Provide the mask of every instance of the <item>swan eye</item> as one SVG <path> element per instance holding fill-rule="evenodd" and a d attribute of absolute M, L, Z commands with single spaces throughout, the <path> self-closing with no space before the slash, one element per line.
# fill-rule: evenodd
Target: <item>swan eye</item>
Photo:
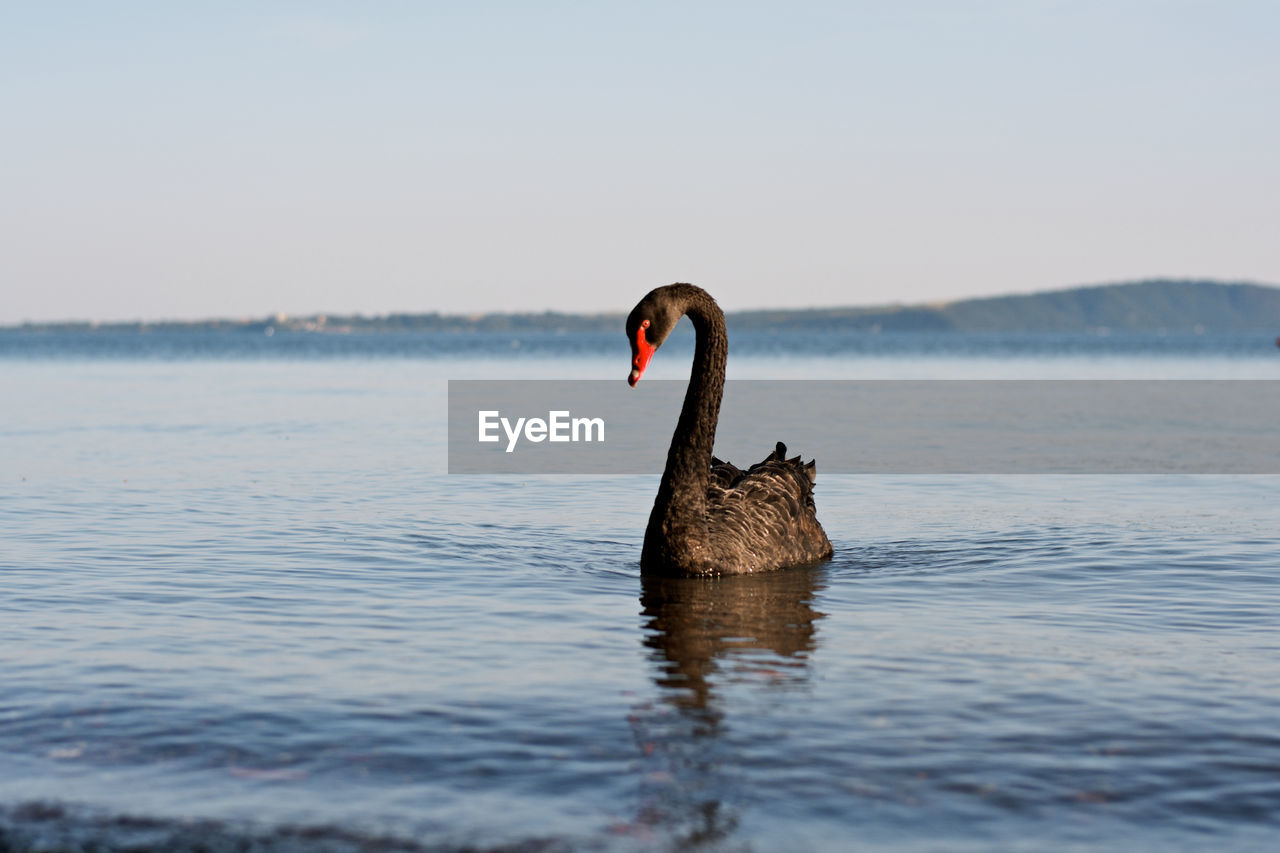
<path fill-rule="evenodd" d="M 648 328 L 650 325 L 650 320 L 646 319 L 642 321 L 641 327 L 644 328 Z"/>

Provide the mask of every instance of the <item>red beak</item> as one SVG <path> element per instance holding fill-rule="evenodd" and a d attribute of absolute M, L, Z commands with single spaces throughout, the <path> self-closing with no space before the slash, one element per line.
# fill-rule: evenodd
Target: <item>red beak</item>
<path fill-rule="evenodd" d="M 642 327 L 637 330 L 633 347 L 633 367 L 628 377 L 628 383 L 632 388 L 636 385 L 646 369 L 657 347 L 648 343 L 645 334 L 645 329 Z"/>

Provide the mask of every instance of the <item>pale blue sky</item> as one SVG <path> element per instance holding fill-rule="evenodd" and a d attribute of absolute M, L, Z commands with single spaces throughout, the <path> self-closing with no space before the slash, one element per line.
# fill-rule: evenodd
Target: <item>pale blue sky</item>
<path fill-rule="evenodd" d="M 0 323 L 63 318 L 115 319 L 393 311 L 626 310 L 650 287 L 679 279 L 700 283 L 729 309 L 924 301 L 1153 276 L 1202 276 L 1280 283 L 1280 2 L 1060 2 L 460 3 L 3 3 L 0 19 Z"/>

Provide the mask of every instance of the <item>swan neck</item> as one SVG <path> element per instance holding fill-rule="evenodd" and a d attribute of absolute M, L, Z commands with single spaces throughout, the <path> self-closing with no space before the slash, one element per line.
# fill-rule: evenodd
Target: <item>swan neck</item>
<path fill-rule="evenodd" d="M 699 289 L 688 295 L 684 314 L 689 317 L 695 329 L 696 343 L 691 374 L 680 416 L 672 439 L 660 494 L 668 498 L 668 515 L 688 521 L 704 519 L 714 441 L 723 392 L 727 355 L 727 336 L 723 312 L 709 295 Z"/>

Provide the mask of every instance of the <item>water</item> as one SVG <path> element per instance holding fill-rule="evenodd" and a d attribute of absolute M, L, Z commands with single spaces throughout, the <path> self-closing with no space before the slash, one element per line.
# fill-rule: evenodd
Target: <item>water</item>
<path fill-rule="evenodd" d="M 650 477 L 450 477 L 443 473 L 446 378 L 623 378 L 628 354 L 620 336 L 290 337 L 97 335 L 0 336 L 0 849 L 597 850 L 1271 849 L 1280 825 L 1280 484 L 1274 476 L 898 477 L 819 476 L 818 511 L 837 549 L 831 563 L 758 577 L 659 582 L 640 579 L 636 560 L 658 472 Z M 775 336 L 735 345 L 731 374 L 759 378 L 985 377 L 1280 378 L 1280 353 L 1266 339 L 1193 337 L 882 337 L 845 340 Z M 688 369 L 678 345 L 659 354 L 650 375 L 675 379 Z"/>

